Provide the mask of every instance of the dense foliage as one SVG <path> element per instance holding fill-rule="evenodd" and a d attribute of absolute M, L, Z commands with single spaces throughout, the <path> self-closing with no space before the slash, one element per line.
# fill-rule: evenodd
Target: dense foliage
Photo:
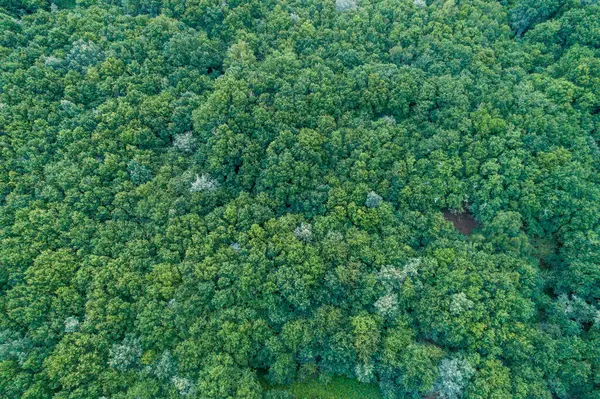
<path fill-rule="evenodd" d="M 336 375 L 378 384 L 385 398 L 495 398 L 600 398 L 600 4 L 594 0 L 61 0 L 0 0 L 0 397 L 9 399 L 290 398 L 291 392 L 263 389 L 259 374 L 276 387 L 315 377 L 324 382 Z M 469 212 L 480 224 L 472 235 L 461 235 L 443 214 Z"/>

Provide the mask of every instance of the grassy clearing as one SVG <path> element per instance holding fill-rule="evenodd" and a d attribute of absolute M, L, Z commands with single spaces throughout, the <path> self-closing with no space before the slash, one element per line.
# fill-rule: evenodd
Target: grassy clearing
<path fill-rule="evenodd" d="M 383 399 L 377 384 L 365 384 L 361 383 L 356 380 L 350 379 L 343 377 L 333 377 L 329 383 L 325 384 L 316 380 L 312 380 L 294 383 L 287 389 L 293 394 L 296 399 Z M 278 387 L 269 387 L 273 389 L 286 389 L 286 387 L 276 386 Z"/>

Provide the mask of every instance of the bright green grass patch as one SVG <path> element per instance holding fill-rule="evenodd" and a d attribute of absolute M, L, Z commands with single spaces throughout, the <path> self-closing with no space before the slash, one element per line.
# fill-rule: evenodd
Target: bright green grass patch
<path fill-rule="evenodd" d="M 379 387 L 375 384 L 365 384 L 361 383 L 356 380 L 343 377 L 335 377 L 326 385 L 316 380 L 312 380 L 301 382 L 293 383 L 289 390 L 299 399 L 381 399 L 383 398 L 380 392 Z"/>
<path fill-rule="evenodd" d="M 383 399 L 377 384 L 365 384 L 361 383 L 356 380 L 343 377 L 333 377 L 330 382 L 326 384 L 314 379 L 312 380 L 292 383 L 287 389 L 293 394 L 296 399 Z M 277 389 L 285 389 L 285 387 L 278 386 Z"/>

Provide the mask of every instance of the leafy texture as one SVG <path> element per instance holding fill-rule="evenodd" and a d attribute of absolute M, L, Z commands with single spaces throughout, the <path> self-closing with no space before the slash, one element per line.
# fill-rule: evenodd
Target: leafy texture
<path fill-rule="evenodd" d="M 0 397 L 10 399 L 222 399 L 299 398 L 599 399 L 600 387 L 600 4 L 591 0 L 287 0 L 0 0 Z"/>

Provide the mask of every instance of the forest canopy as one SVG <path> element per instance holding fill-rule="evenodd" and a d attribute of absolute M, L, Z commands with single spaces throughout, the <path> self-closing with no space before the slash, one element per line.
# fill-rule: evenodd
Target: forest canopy
<path fill-rule="evenodd" d="M 377 386 L 383 398 L 494 399 L 600 399 L 600 3 L 593 0 L 0 0 L 0 397 L 8 399 L 282 399 L 295 397 L 287 386 L 304 381 L 352 380 Z"/>

